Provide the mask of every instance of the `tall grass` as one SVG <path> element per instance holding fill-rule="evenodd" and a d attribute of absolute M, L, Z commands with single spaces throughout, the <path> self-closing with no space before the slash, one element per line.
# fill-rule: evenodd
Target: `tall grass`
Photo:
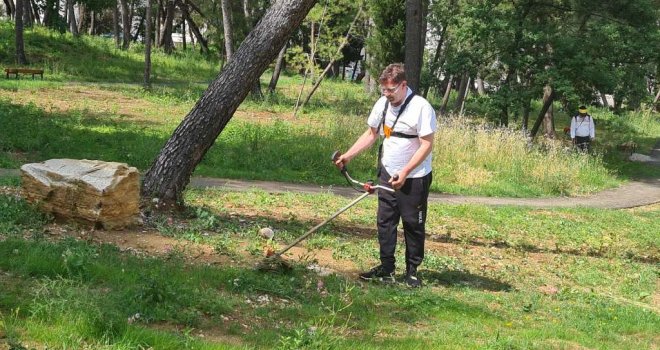
<path fill-rule="evenodd" d="M 617 184 L 611 173 L 603 165 L 601 155 L 587 155 L 574 152 L 567 144 L 560 141 L 548 141 L 532 145 L 520 131 L 504 128 L 494 128 L 486 124 L 473 125 L 463 118 L 448 118 L 441 121 L 437 133 L 433 155 L 434 171 L 434 183 L 438 184 L 438 189 L 445 192 L 474 193 L 489 195 L 537 196 L 542 195 L 574 195 L 587 193 Z"/>

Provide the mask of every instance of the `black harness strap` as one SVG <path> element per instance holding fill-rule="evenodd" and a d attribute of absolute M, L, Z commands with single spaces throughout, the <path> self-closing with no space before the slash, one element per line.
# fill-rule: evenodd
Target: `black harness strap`
<path fill-rule="evenodd" d="M 391 127 L 392 132 L 390 136 L 406 138 L 414 138 L 418 135 L 411 135 L 398 132 L 394 132 L 394 128 L 398 121 L 401 115 L 409 103 L 415 95 L 414 91 L 407 97 L 398 112 L 394 122 Z M 382 114 L 382 123 L 383 130 L 386 125 L 385 123 L 386 115 L 389 105 L 389 101 L 386 101 L 385 107 Z M 380 124 L 378 132 L 380 132 Z"/>
<path fill-rule="evenodd" d="M 405 134 L 400 132 L 394 132 L 393 130 L 401 115 L 404 111 L 408 104 L 412 99 L 416 95 L 413 91 L 406 99 L 402 105 L 391 128 L 392 132 L 391 131 L 390 137 L 413 138 L 419 137 L 416 135 Z M 385 127 L 385 123 L 386 115 L 389 105 L 389 101 L 386 101 L 385 107 L 382 114 L 382 122 L 378 128 L 377 133 L 379 133 L 382 124 L 383 130 Z M 381 161 L 382 157 L 382 150 L 383 146 L 384 138 L 379 147 L 378 154 L 378 175 L 379 177 L 382 165 Z"/>

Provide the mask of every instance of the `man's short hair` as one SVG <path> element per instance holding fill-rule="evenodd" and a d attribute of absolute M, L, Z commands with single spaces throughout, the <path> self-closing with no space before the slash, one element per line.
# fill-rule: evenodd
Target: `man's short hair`
<path fill-rule="evenodd" d="M 379 81 L 381 84 L 390 81 L 396 84 L 400 83 L 405 80 L 405 69 L 403 63 L 394 63 L 389 65 L 384 69 L 379 78 Z"/>

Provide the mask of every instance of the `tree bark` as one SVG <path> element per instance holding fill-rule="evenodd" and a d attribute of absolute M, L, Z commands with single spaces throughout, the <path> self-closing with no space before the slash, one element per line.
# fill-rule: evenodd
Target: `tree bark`
<path fill-rule="evenodd" d="M 546 138 L 555 139 L 556 137 L 554 121 L 553 107 L 552 103 L 544 115 L 543 122 L 544 129 Z"/>
<path fill-rule="evenodd" d="M 448 80 L 447 86 L 444 93 L 441 105 L 439 112 L 440 115 L 444 115 L 446 112 L 452 88 L 454 78 L 451 74 Z"/>
<path fill-rule="evenodd" d="M 27 27 L 32 27 L 32 12 L 30 2 L 30 0 L 24 0 L 22 1 L 23 11 L 23 22 L 24 28 Z"/>
<path fill-rule="evenodd" d="M 225 45 L 226 55 L 226 59 L 228 63 L 233 55 L 233 34 L 231 14 L 231 8 L 229 0 L 221 0 L 221 5 L 223 20 L 223 28 Z"/>
<path fill-rule="evenodd" d="M 531 110 L 531 98 L 526 98 L 524 102 L 523 108 L 522 125 L 522 129 L 525 134 L 527 134 L 529 117 Z"/>
<path fill-rule="evenodd" d="M 287 45 L 284 45 L 278 54 L 278 55 L 273 72 L 268 88 L 268 93 L 270 94 L 274 93 L 281 71 L 284 65 L 284 59 L 287 47 Z"/>
<path fill-rule="evenodd" d="M 113 31 L 115 42 L 115 47 L 120 49 L 121 45 L 121 39 L 119 33 L 120 33 L 119 24 L 119 12 L 118 7 L 119 3 L 117 2 L 120 0 L 116 0 L 118 1 L 114 4 L 113 17 Z"/>
<path fill-rule="evenodd" d="M 312 0 L 278 0 L 270 8 L 259 23 L 245 39 L 235 54 L 234 58 L 225 65 L 222 71 L 205 92 L 202 97 L 184 119 L 162 149 L 151 167 L 146 173 L 141 190 L 144 197 L 158 197 L 161 203 L 168 205 L 183 204 L 182 192 L 188 184 L 193 171 L 232 117 L 238 107 L 250 91 L 251 85 L 262 74 L 284 45 L 290 35 L 301 23 L 316 1 Z"/>
<path fill-rule="evenodd" d="M 145 15 L 146 19 L 145 30 L 145 58 L 144 81 L 144 86 L 147 90 L 151 88 L 151 82 L 150 78 L 151 72 L 151 47 L 152 25 L 152 0 L 147 0 Z"/>
<path fill-rule="evenodd" d="M 96 33 L 96 12 L 94 11 L 90 11 L 90 21 L 88 30 L 88 34 L 91 35 L 95 35 Z"/>
<path fill-rule="evenodd" d="M 70 31 L 74 37 L 79 37 L 78 27 L 77 24 L 74 7 L 74 2 L 75 1 L 71 0 L 68 3 L 69 9 L 68 7 L 69 19 L 69 27 Z M 27 1 L 29 0 L 25 0 L 23 1 Z"/>
<path fill-rule="evenodd" d="M 484 83 L 483 79 L 482 79 L 479 74 L 476 79 L 477 91 L 478 95 L 482 96 L 486 94 Z"/>
<path fill-rule="evenodd" d="M 154 22 L 155 24 L 155 29 L 154 33 L 155 37 L 153 43 L 157 46 L 159 46 L 161 41 L 160 38 L 161 25 L 162 9 L 161 1 L 157 0 L 156 5 L 156 17 Z"/>
<path fill-rule="evenodd" d="M 530 133 L 530 137 L 533 138 L 535 137 L 545 116 L 546 113 L 554 101 L 555 93 L 554 89 L 549 85 L 545 87 L 543 100 L 544 102 L 540 112 Z"/>
<path fill-rule="evenodd" d="M 131 19 L 129 13 L 129 9 L 128 5 L 127 0 L 120 0 L 122 19 L 122 49 L 127 50 L 130 46 L 131 30 L 132 24 Z"/>
<path fill-rule="evenodd" d="M 423 0 L 406 0 L 406 8 L 405 51 L 405 68 L 407 85 L 414 91 L 419 91 L 420 83 L 421 69 L 423 57 L 424 42 L 425 32 L 423 16 Z"/>
<path fill-rule="evenodd" d="M 453 108 L 454 112 L 459 111 L 462 105 L 464 99 L 466 95 L 466 90 L 469 88 L 468 83 L 470 79 L 467 73 L 463 73 L 461 79 L 459 87 L 457 91 L 458 93 L 455 103 Z"/>
<path fill-rule="evenodd" d="M 28 63 L 25 53 L 24 47 L 23 30 L 24 32 L 23 23 L 23 14 L 24 8 L 23 1 L 29 1 L 27 0 L 16 0 L 15 9 L 15 41 L 16 57 L 16 61 L 18 65 L 27 65 Z"/>
<path fill-rule="evenodd" d="M 200 45 L 200 49 L 203 54 L 208 54 L 209 50 L 207 40 L 204 38 L 195 22 L 191 19 L 190 13 L 188 9 L 189 2 L 184 0 L 183 2 L 178 2 L 179 7 L 182 12 L 182 15 L 187 22 L 188 22 L 189 28 L 192 32 L 197 41 Z"/>
<path fill-rule="evenodd" d="M 3 0 L 5 5 L 5 10 L 7 17 L 11 18 L 9 19 L 13 18 L 14 10 L 13 2 L 10 2 L 10 0 Z"/>
<path fill-rule="evenodd" d="M 29 3 L 30 3 L 32 12 L 32 16 L 31 16 L 33 21 L 38 24 L 41 24 L 41 18 L 39 9 L 39 5 L 33 0 L 30 0 Z"/>
<path fill-rule="evenodd" d="M 78 9 L 78 14 L 79 14 L 77 23 L 77 27 L 78 33 L 82 33 L 85 25 L 86 19 L 86 13 L 87 13 L 85 4 L 81 3 L 80 2 Z"/>
<path fill-rule="evenodd" d="M 165 20 L 161 28 L 160 40 L 159 46 L 164 48 L 164 51 L 168 54 L 172 53 L 174 49 L 174 44 L 172 38 L 173 28 L 173 24 L 175 13 L 175 6 L 174 0 L 166 0 L 165 16 Z"/>

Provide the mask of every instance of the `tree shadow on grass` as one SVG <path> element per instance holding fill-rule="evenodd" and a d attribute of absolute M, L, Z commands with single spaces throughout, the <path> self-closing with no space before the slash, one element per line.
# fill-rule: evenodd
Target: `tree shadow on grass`
<path fill-rule="evenodd" d="M 466 271 L 456 270 L 447 270 L 442 272 L 431 270 L 419 270 L 420 277 L 429 284 L 434 285 L 441 285 L 447 287 L 465 287 L 477 290 L 499 292 L 503 291 L 508 292 L 512 290 L 512 285 L 497 280 L 482 276 L 475 275 Z"/>

